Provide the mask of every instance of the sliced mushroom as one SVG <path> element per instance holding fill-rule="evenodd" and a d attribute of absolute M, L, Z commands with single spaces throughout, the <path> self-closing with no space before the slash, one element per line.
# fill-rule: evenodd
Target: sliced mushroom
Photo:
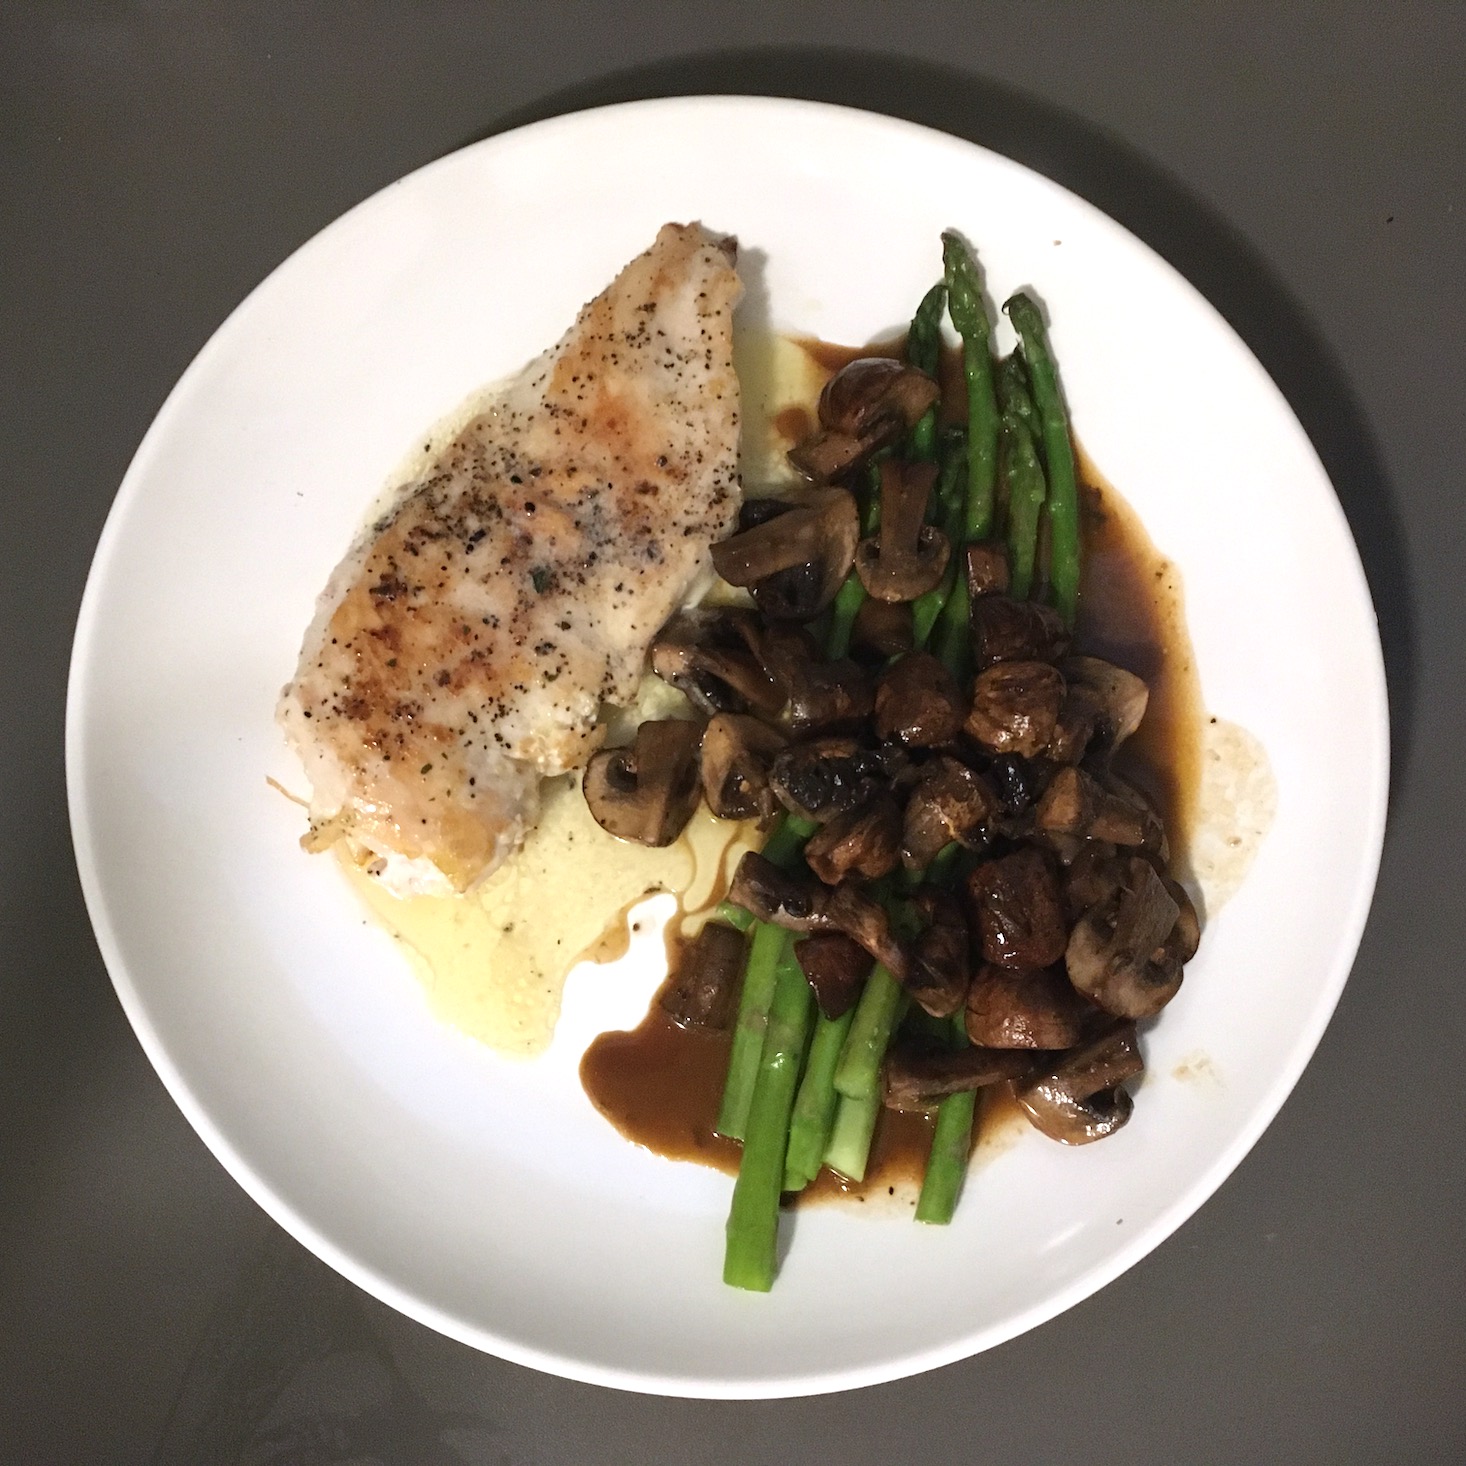
<path fill-rule="evenodd" d="M 1132 790 L 1133 799 L 1111 792 L 1083 769 L 1065 765 L 1056 772 L 1035 809 L 1035 826 L 1046 833 L 1103 841 L 1114 845 L 1160 851 L 1164 840 L 1164 829 L 1156 813 Z"/>
<path fill-rule="evenodd" d="M 952 742 L 961 730 L 965 712 L 956 681 L 945 665 L 936 657 L 924 651 L 912 651 L 888 667 L 876 684 L 874 706 L 876 735 L 884 741 L 892 739 L 913 747 L 936 747 Z"/>
<path fill-rule="evenodd" d="M 753 613 L 728 609 L 701 609 L 680 613 L 665 625 L 652 643 L 650 660 L 653 672 L 685 694 L 694 707 L 708 715 L 722 712 L 743 713 L 752 709 L 769 718 L 779 714 L 786 696 L 765 670 L 755 651 L 757 630 Z"/>
<path fill-rule="evenodd" d="M 818 403 L 819 418 L 824 428 L 859 438 L 868 438 L 873 434 L 888 434 L 887 442 L 910 428 L 941 398 L 940 383 L 915 367 L 890 357 L 867 357 L 854 359 L 835 372 L 825 384 Z"/>
<path fill-rule="evenodd" d="M 777 619 L 808 620 L 830 604 L 851 567 L 859 537 L 859 515 L 853 496 L 842 488 L 825 488 L 814 491 L 782 513 L 711 546 L 712 560 L 719 575 L 730 584 L 750 588 L 761 612 Z"/>
<path fill-rule="evenodd" d="M 728 900 L 748 911 L 759 920 L 798 932 L 830 931 L 835 925 L 829 915 L 830 890 L 809 877 L 789 874 L 756 852 L 748 852 L 741 858 L 730 886 Z"/>
<path fill-rule="evenodd" d="M 996 664 L 981 673 L 974 682 L 972 706 L 965 723 L 966 731 L 988 752 L 1001 755 L 1015 753 L 1030 759 L 1043 752 L 1053 734 L 1064 695 L 1064 680 L 1055 667 L 1040 661 L 1017 661 Z"/>
<path fill-rule="evenodd" d="M 913 1037 L 903 1037 L 891 1045 L 884 1062 L 882 1074 L 883 1102 L 887 1108 L 903 1111 L 927 1111 L 951 1094 L 980 1089 L 1002 1081 L 1025 1079 L 1034 1071 L 1034 1055 L 1016 1050 L 990 1050 L 978 1047 L 955 1047 Z"/>
<path fill-rule="evenodd" d="M 1106 750 L 1116 748 L 1134 733 L 1143 719 L 1148 703 L 1148 687 L 1140 677 L 1110 662 L 1087 656 L 1071 656 L 1062 665 L 1067 683 L 1085 689 L 1092 697 L 1096 706 L 1095 745 Z"/>
<path fill-rule="evenodd" d="M 788 452 L 787 460 L 800 474 L 817 484 L 824 484 L 845 477 L 867 458 L 879 446 L 844 433 L 820 430 L 803 440 Z"/>
<path fill-rule="evenodd" d="M 770 770 L 770 787 L 785 808 L 800 817 L 822 824 L 869 801 L 883 786 L 885 781 L 870 754 L 850 738 L 826 737 L 790 745 L 775 758 Z"/>
<path fill-rule="evenodd" d="M 913 601 L 940 582 L 952 549 L 944 533 L 925 523 L 927 503 L 938 470 L 933 462 L 907 465 L 890 458 L 881 463 L 881 522 L 876 536 L 859 542 L 855 558 L 855 569 L 868 594 L 883 601 Z"/>
<path fill-rule="evenodd" d="M 1118 880 L 1108 896 L 1088 911 L 1072 929 L 1065 953 L 1065 964 L 1072 985 L 1099 1006 L 1116 1016 L 1137 1019 L 1157 1013 L 1175 994 L 1182 982 L 1182 964 L 1168 946 L 1181 909 L 1149 861 L 1137 855 L 1116 860 L 1113 872 Z"/>
<path fill-rule="evenodd" d="M 895 934 L 888 911 L 884 906 L 854 884 L 849 882 L 829 889 L 828 914 L 831 924 L 851 937 L 887 969 L 902 986 L 908 985 L 911 977 L 911 960 L 908 951 Z"/>
<path fill-rule="evenodd" d="M 1063 880 L 1064 898 L 1071 922 L 1075 922 L 1089 910 L 1109 897 L 1119 885 L 1124 873 L 1116 862 L 1116 847 L 1102 841 L 1081 841 L 1064 871 Z"/>
<path fill-rule="evenodd" d="M 1085 687 L 1068 683 L 1054 730 L 1046 750 L 1046 757 L 1058 764 L 1077 764 L 1084 758 L 1097 731 L 1100 717 L 1099 705 L 1092 691 Z"/>
<path fill-rule="evenodd" d="M 1068 929 L 1059 885 L 1051 865 L 1039 849 L 1025 846 L 1002 858 L 983 862 L 970 873 L 967 886 L 985 961 L 1011 969 L 1038 969 L 1050 966 L 1065 957 Z"/>
<path fill-rule="evenodd" d="M 811 876 L 786 873 L 759 854 L 749 852 L 740 859 L 727 899 L 743 907 L 758 919 L 798 933 L 840 931 L 849 936 L 877 961 L 883 963 L 899 983 L 904 983 L 910 971 L 910 958 L 893 931 L 889 914 L 883 906 L 851 883 L 829 888 Z"/>
<path fill-rule="evenodd" d="M 913 904 L 929 923 L 913 942 L 910 969 L 905 986 L 922 1009 L 934 1017 L 945 1018 L 957 1013 L 966 1001 L 970 975 L 968 930 L 958 900 L 949 893 L 927 885 L 914 897 Z"/>
<path fill-rule="evenodd" d="M 902 861 L 908 870 L 923 871 L 943 848 L 954 840 L 970 847 L 982 844 L 985 826 L 998 810 L 997 800 L 983 778 L 954 758 L 942 754 L 924 766 L 908 798 L 903 824 Z"/>
<path fill-rule="evenodd" d="M 794 945 L 794 954 L 814 993 L 821 1012 L 829 1019 L 839 1018 L 856 1004 L 874 963 L 874 958 L 845 933 L 832 931 L 807 936 Z"/>
<path fill-rule="evenodd" d="M 852 653 L 882 663 L 911 649 L 914 639 L 912 604 L 901 602 L 885 602 L 867 597 L 862 603 L 854 622 L 851 641 Z"/>
<path fill-rule="evenodd" d="M 940 384 L 915 368 L 891 358 L 858 358 L 838 370 L 826 384 L 818 404 L 822 428 L 788 453 L 788 461 L 801 473 L 819 483 L 844 477 L 873 453 L 911 428 L 940 396 Z"/>
<path fill-rule="evenodd" d="M 874 705 L 875 692 L 871 676 L 848 657 L 832 661 L 811 660 L 791 669 L 786 685 L 789 693 L 782 720 L 795 735 L 819 731 L 833 730 L 857 724 L 869 716 Z"/>
<path fill-rule="evenodd" d="M 1134 1104 L 1122 1083 L 1145 1070 L 1133 1023 L 1121 1023 L 1059 1058 L 1054 1064 L 1016 1087 L 1017 1100 L 1037 1129 L 1054 1140 L 1073 1145 L 1086 1144 L 1114 1133 L 1128 1121 Z"/>
<path fill-rule="evenodd" d="M 738 820 L 754 819 L 765 825 L 770 822 L 780 807 L 769 785 L 769 765 L 787 741 L 779 731 L 751 716 L 721 713 L 710 720 L 703 734 L 700 751 L 700 773 L 704 795 L 710 811 L 719 818 Z"/>
<path fill-rule="evenodd" d="M 732 1015 L 744 963 L 745 937 L 734 928 L 719 922 L 707 922 L 692 940 L 683 946 L 658 996 L 659 1005 L 680 1026 L 719 1030 L 727 1028 Z"/>
<path fill-rule="evenodd" d="M 666 846 L 678 838 L 696 807 L 701 793 L 697 760 L 701 726 L 678 719 L 642 722 L 631 745 L 598 751 L 587 763 L 582 783 L 588 810 L 599 825 L 615 837 L 653 847 Z"/>
<path fill-rule="evenodd" d="M 1095 1014 L 1093 1006 L 1077 994 L 1062 971 L 1025 969 L 1009 970 L 985 963 L 973 977 L 967 998 L 965 1021 L 967 1034 L 973 1043 L 994 1048 L 1062 1050 L 1079 1043 Z"/>
<path fill-rule="evenodd" d="M 782 691 L 785 700 L 778 720 L 795 734 L 834 730 L 858 723 L 868 716 L 874 704 L 874 687 L 871 675 L 848 658 L 826 661 L 812 636 L 802 627 L 786 623 L 768 624 L 756 647 L 764 669 Z"/>
<path fill-rule="evenodd" d="M 806 844 L 804 854 L 810 869 L 826 884 L 835 885 L 853 875 L 877 879 L 893 871 L 900 862 L 902 811 L 896 800 L 889 795 L 879 795 L 867 804 L 835 817 L 814 834 Z"/>
<path fill-rule="evenodd" d="M 1067 648 L 1069 637 L 1057 612 L 1041 603 L 1014 599 L 1006 595 L 991 593 L 971 598 L 969 615 L 975 666 L 982 669 L 1004 662 L 1056 662 Z"/>
<path fill-rule="evenodd" d="M 968 545 L 966 553 L 966 570 L 970 602 L 989 595 L 1006 595 L 1010 586 L 1010 571 L 1006 551 L 997 541 L 981 541 Z"/>
<path fill-rule="evenodd" d="M 1178 906 L 1178 919 L 1167 944 L 1168 954 L 1182 964 L 1189 962 L 1199 949 L 1200 939 L 1200 919 L 1190 895 L 1179 882 L 1163 877 L 1163 882 L 1168 893 Z"/>

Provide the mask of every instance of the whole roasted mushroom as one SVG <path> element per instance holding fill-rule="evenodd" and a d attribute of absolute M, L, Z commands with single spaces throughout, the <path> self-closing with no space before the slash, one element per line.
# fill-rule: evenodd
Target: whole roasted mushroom
<path fill-rule="evenodd" d="M 972 704 L 964 728 L 986 750 L 995 755 L 1014 754 L 1033 759 L 1045 750 L 1055 729 L 1065 690 L 1062 677 L 1056 668 L 1042 661 L 1001 662 L 983 671 L 974 682 Z"/>
<path fill-rule="evenodd" d="M 653 847 L 666 846 L 678 838 L 696 808 L 701 793 L 697 757 L 702 728 L 698 724 L 679 720 L 643 721 L 630 745 L 598 751 L 588 762 L 583 777 L 583 791 L 590 814 L 603 829 L 618 838 Z"/>
<path fill-rule="evenodd" d="M 1044 969 L 1065 957 L 1068 930 L 1061 892 L 1053 868 L 1040 850 L 1027 845 L 1002 858 L 981 862 L 968 877 L 968 893 L 985 961 L 1011 969 Z"/>
<path fill-rule="evenodd" d="M 1086 1144 L 1114 1133 L 1128 1121 L 1134 1105 L 1122 1084 L 1145 1070 L 1133 1023 L 1120 1023 L 1076 1049 L 1064 1054 L 1051 1066 L 1015 1087 L 1017 1100 L 1035 1127 L 1052 1139 L 1071 1145 Z"/>
<path fill-rule="evenodd" d="M 965 1024 L 969 1039 L 975 1044 L 996 1048 L 1063 1050 L 1079 1043 L 1096 1014 L 1094 1007 L 1077 994 L 1062 971 L 1025 969 L 1009 970 L 985 963 L 973 978 L 967 996 Z"/>
<path fill-rule="evenodd" d="M 892 872 L 899 865 L 902 828 L 902 812 L 895 799 L 888 794 L 880 794 L 865 805 L 836 816 L 815 833 L 806 843 L 804 854 L 810 869 L 826 884 L 835 885 L 852 876 L 877 879 Z"/>
<path fill-rule="evenodd" d="M 859 515 L 853 496 L 845 489 L 830 487 L 813 491 L 781 513 L 711 546 L 714 568 L 727 583 L 750 589 L 761 612 L 774 619 L 809 620 L 830 604 L 851 567 L 859 539 Z"/>
<path fill-rule="evenodd" d="M 770 769 L 770 785 L 777 798 L 793 815 L 822 824 L 869 801 L 886 783 L 871 755 L 852 738 L 825 737 L 792 744 L 777 755 Z"/>
<path fill-rule="evenodd" d="M 1138 856 L 1117 858 L 1112 867 L 1113 888 L 1105 898 L 1089 910 L 1073 927 L 1064 956 L 1069 978 L 1074 987 L 1106 1011 L 1120 1017 L 1135 1019 L 1152 1016 L 1174 997 L 1182 982 L 1182 961 L 1178 956 L 1189 930 L 1176 942 L 1171 941 L 1182 910 L 1148 859 Z"/>
<path fill-rule="evenodd" d="M 781 732 L 752 716 L 720 713 L 709 721 L 703 734 L 700 751 L 700 774 L 705 799 L 711 812 L 720 819 L 755 820 L 767 826 L 780 807 L 769 785 L 769 767 L 787 741 Z"/>
<path fill-rule="evenodd" d="M 855 557 L 855 569 L 867 593 L 876 599 L 893 602 L 912 601 L 940 583 L 952 549 L 944 533 L 925 522 L 927 502 L 938 472 L 935 463 L 904 464 L 892 458 L 881 463 L 881 520 L 877 535 L 859 542 Z"/>
<path fill-rule="evenodd" d="M 983 778 L 957 759 L 941 754 L 923 767 L 908 797 L 903 823 L 901 859 L 908 870 L 923 871 L 945 846 L 954 841 L 970 847 L 983 843 L 985 826 L 999 810 L 997 800 Z"/>
<path fill-rule="evenodd" d="M 875 732 L 882 741 L 894 740 L 913 747 L 938 747 L 952 742 L 961 730 L 965 712 L 956 681 L 940 659 L 924 651 L 911 651 L 890 665 L 877 680 L 874 700 Z"/>

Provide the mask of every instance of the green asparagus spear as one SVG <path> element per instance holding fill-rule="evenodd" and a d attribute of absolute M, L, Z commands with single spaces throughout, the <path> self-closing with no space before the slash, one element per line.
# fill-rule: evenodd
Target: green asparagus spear
<path fill-rule="evenodd" d="M 825 1164 L 840 1175 L 856 1183 L 863 1181 L 874 1131 L 883 1101 L 878 1088 L 865 1098 L 840 1097 L 831 1136 L 824 1155 Z"/>
<path fill-rule="evenodd" d="M 1047 493 L 1047 485 L 1033 439 L 1023 419 L 1015 414 L 1003 418 L 1003 439 L 1002 470 L 1007 482 L 1007 532 L 1011 593 L 1016 599 L 1027 599 L 1033 582 L 1040 517 Z"/>
<path fill-rule="evenodd" d="M 964 1091 L 945 1097 L 939 1106 L 931 1148 L 915 1215 L 917 1221 L 941 1225 L 950 1223 L 961 1191 L 969 1161 L 977 1095 L 975 1091 Z M 962 1047 L 968 1042 L 962 1017 L 958 1015 L 952 1022 L 952 1041 Z"/>
<path fill-rule="evenodd" d="M 835 1019 L 820 1015 L 817 1021 L 804 1074 L 795 1103 L 786 1162 L 785 1190 L 798 1190 L 814 1178 L 819 1171 L 834 1120 L 839 1097 L 834 1087 L 834 1071 L 854 1015 L 853 1009 Z"/>
<path fill-rule="evenodd" d="M 744 974 L 738 1012 L 734 1028 L 727 1077 L 716 1125 L 717 1133 L 741 1141 L 745 1135 L 769 1022 L 779 964 L 790 948 L 789 934 L 774 925 L 756 922 Z"/>
<path fill-rule="evenodd" d="M 963 360 L 968 399 L 968 486 L 963 535 L 963 544 L 986 539 L 992 530 L 998 430 L 999 421 L 994 386 L 989 324 L 975 261 L 963 239 L 950 230 L 942 235 L 949 315 L 963 342 Z"/>
<path fill-rule="evenodd" d="M 946 287 L 944 282 L 939 282 L 926 293 L 913 316 L 906 343 L 906 358 L 909 363 L 934 378 L 940 374 L 941 320 L 946 301 Z M 911 456 L 917 460 L 933 460 L 936 456 L 936 435 L 937 411 L 935 405 L 918 421 L 911 434 Z"/>
<path fill-rule="evenodd" d="M 1049 540 L 1049 578 L 1056 605 L 1066 625 L 1073 627 L 1078 598 L 1080 573 L 1080 526 L 1075 464 L 1069 424 L 1045 327 L 1037 307 L 1030 297 L 1021 292 L 1011 297 L 1004 307 L 1018 334 L 1042 427 L 1042 441 L 1049 485 L 1045 511 Z"/>
<path fill-rule="evenodd" d="M 830 627 L 826 637 L 826 655 L 831 660 L 838 660 L 848 654 L 854 622 L 861 606 L 867 598 L 867 593 L 857 573 L 852 569 L 847 575 L 838 592 L 832 608 Z M 862 478 L 861 505 L 862 535 L 868 537 L 876 533 L 879 526 L 880 480 L 879 461 L 867 465 Z"/>
<path fill-rule="evenodd" d="M 913 635 L 915 649 L 922 649 L 927 643 L 955 584 L 963 558 L 959 552 L 964 514 L 964 499 L 958 487 L 966 475 L 966 441 L 964 433 L 954 436 L 945 444 L 940 475 L 935 496 L 940 507 L 942 529 L 953 549 L 941 582 L 913 603 Z"/>
<path fill-rule="evenodd" d="M 904 991 L 884 965 L 877 964 L 868 978 L 856 1007 L 854 1020 L 847 1034 L 835 1073 L 835 1087 L 842 1095 L 856 1099 L 867 1098 L 878 1090 L 880 1066 L 903 1004 Z"/>
<path fill-rule="evenodd" d="M 1001 417 L 1019 417 L 1035 439 L 1041 438 L 1042 426 L 1031 393 L 1027 374 L 1020 353 L 1014 352 L 1000 361 L 995 376 L 995 389 Z"/>
<path fill-rule="evenodd" d="M 779 1201 L 783 1182 L 791 1112 L 814 1007 L 813 992 L 789 950 L 778 964 L 776 985 L 756 1084 L 749 1112 L 739 1172 L 727 1221 L 724 1280 L 728 1285 L 758 1291 L 769 1291 L 775 1271 Z"/>

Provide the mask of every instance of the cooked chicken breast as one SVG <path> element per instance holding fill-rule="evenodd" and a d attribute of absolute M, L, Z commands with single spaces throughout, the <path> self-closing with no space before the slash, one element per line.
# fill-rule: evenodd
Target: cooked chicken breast
<path fill-rule="evenodd" d="M 397 893 L 464 891 L 505 859 L 536 815 L 539 779 L 582 766 L 600 742 L 600 707 L 632 700 L 653 635 L 709 570 L 709 545 L 732 530 L 738 509 L 739 392 L 732 360 L 732 313 L 741 291 L 733 244 L 696 227 L 670 224 L 581 314 L 560 343 L 514 378 L 356 543 L 331 577 L 306 635 L 296 676 L 283 693 L 278 716 L 312 783 L 310 849 L 348 839 L 354 854 Z"/>

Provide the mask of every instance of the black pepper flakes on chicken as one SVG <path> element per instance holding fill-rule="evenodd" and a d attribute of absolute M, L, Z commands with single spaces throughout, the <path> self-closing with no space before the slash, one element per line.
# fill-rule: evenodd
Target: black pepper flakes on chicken
<path fill-rule="evenodd" d="M 709 546 L 732 530 L 738 513 L 739 388 L 732 358 L 732 313 L 741 292 L 733 243 L 694 225 L 669 224 L 582 312 L 564 339 L 510 382 L 354 546 L 328 581 L 278 715 L 312 783 L 310 849 L 347 839 L 396 892 L 465 890 L 503 861 L 536 815 L 540 777 L 584 766 L 604 734 L 597 715 L 603 702 L 631 702 L 652 639 L 709 566 Z"/>

